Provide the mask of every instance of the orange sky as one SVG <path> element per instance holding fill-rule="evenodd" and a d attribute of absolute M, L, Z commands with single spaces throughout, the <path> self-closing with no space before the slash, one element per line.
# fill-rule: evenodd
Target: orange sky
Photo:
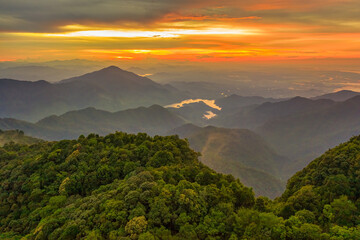
<path fill-rule="evenodd" d="M 217 1 L 189 0 L 160 1 L 136 0 L 131 1 L 107 0 L 102 1 L 88 0 L 71 1 L 67 0 L 59 1 L 37 0 L 32 1 L 20 0 L 0 0 L 0 61 L 28 59 L 43 60 L 66 59 L 78 58 L 120 61 L 153 61 L 177 62 L 181 61 L 194 62 L 234 62 L 252 60 L 272 61 L 277 60 L 332 58 L 360 58 L 360 0 L 314 0 L 310 1 L 291 0 L 259 0 L 249 1 L 231 0 Z"/>

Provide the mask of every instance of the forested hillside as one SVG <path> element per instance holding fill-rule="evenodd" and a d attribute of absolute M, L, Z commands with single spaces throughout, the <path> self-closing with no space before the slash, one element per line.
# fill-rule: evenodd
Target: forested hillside
<path fill-rule="evenodd" d="M 360 140 L 360 136 L 351 138 L 353 139 L 328 151 L 320 157 L 311 162 L 307 167 L 293 176 L 288 182 L 287 189 L 280 199 L 280 207 L 279 215 L 289 219 L 294 224 L 299 226 L 302 217 L 308 224 L 316 224 L 320 226 L 322 230 L 329 233 L 325 239 L 360 239 Z M 318 228 L 313 225 L 313 229 Z"/>
<path fill-rule="evenodd" d="M 92 135 L 71 141 L 49 142 L 29 146 L 10 144 L 0 149 L 1 166 L 0 175 L 1 189 L 0 230 L 7 239 L 11 236 L 26 236 L 26 239 L 74 239 L 78 238 L 97 239 L 131 239 L 149 239 L 155 238 L 168 239 L 174 236 L 184 239 L 192 239 L 198 235 L 201 239 L 211 235 L 218 238 L 229 238 L 238 231 L 232 226 L 236 220 L 236 211 L 243 207 L 252 207 L 255 202 L 253 192 L 231 176 L 218 174 L 198 162 L 196 153 L 189 148 L 187 142 L 176 137 L 150 137 L 145 134 L 131 135 L 123 133 L 117 133 L 102 137 Z"/>
<path fill-rule="evenodd" d="M 32 144 L 37 143 L 42 141 L 42 140 L 28 136 L 25 135 L 23 131 L 19 130 L 10 130 L 4 131 L 0 129 L 0 146 L 2 146 L 5 144 L 12 142 L 22 144 Z"/>
<path fill-rule="evenodd" d="M 81 136 L 76 140 L 65 140 L 58 142 L 46 142 L 30 145 L 6 144 L 0 151 L 0 239 L 191 239 L 302 239 L 306 240 L 317 239 L 360 239 L 359 216 L 359 176 L 360 137 L 354 138 L 349 142 L 327 152 L 290 180 L 287 189 L 281 198 L 273 202 L 263 197 L 255 198 L 251 189 L 245 187 L 231 176 L 217 173 L 197 161 L 198 154 L 189 148 L 188 143 L 175 136 L 162 137 L 158 136 L 153 137 L 143 134 L 116 133 L 102 137 L 92 134 L 87 137 Z"/>

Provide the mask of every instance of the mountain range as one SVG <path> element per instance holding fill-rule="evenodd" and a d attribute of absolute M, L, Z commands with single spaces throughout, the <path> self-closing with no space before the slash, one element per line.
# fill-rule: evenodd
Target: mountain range
<path fill-rule="evenodd" d="M 360 93 L 358 92 L 347 90 L 340 90 L 342 91 L 333 92 L 335 93 L 330 93 L 319 96 L 312 98 L 313 99 L 328 99 L 339 102 L 348 100 L 349 99 L 356 96 L 360 95 Z"/>
<path fill-rule="evenodd" d="M 326 107 L 314 111 L 302 112 L 282 118 L 272 119 L 256 130 L 261 135 L 273 146 L 276 151 L 292 160 L 285 168 L 283 172 L 291 175 L 298 170 L 304 167 L 314 158 L 322 152 L 343 142 L 353 136 L 360 134 L 360 113 L 359 109 L 360 103 L 360 96 L 356 96 L 343 102 L 333 102 Z"/>
<path fill-rule="evenodd" d="M 255 96 L 246 96 L 232 95 L 215 99 L 198 99 L 178 107 L 168 107 L 194 96 L 178 90 L 170 85 L 161 85 L 149 79 L 113 66 L 98 71 L 52 83 L 44 81 L 31 82 L 8 79 L 0 79 L 0 118 L 0 129 L 7 130 L 20 129 L 30 136 L 47 140 L 75 139 L 79 136 L 94 133 L 102 135 L 117 131 L 133 133 L 145 132 L 152 136 L 159 135 L 177 134 L 188 139 L 191 147 L 202 153 L 202 162 L 220 172 L 230 173 L 239 178 L 248 186 L 252 186 L 257 194 L 265 195 L 273 198 L 282 192 L 284 180 L 307 165 L 315 156 L 355 135 L 360 134 L 360 112 L 358 108 L 360 101 L 359 93 L 348 91 L 342 91 L 311 98 L 298 97 L 278 99 Z"/>
<path fill-rule="evenodd" d="M 142 106 L 150 106 L 154 104 L 166 105 L 180 100 L 186 98 L 185 94 L 174 88 L 169 85 L 161 85 L 145 77 L 142 77 L 114 66 L 111 66 L 100 70 L 80 76 L 64 80 L 57 83 L 51 83 L 44 81 L 29 82 L 10 79 L 0 79 L 0 117 L 10 117 L 30 121 L 36 121 L 53 114 L 62 114 L 69 111 L 81 109 L 88 107 L 95 107 L 104 110 L 113 111 Z"/>
<path fill-rule="evenodd" d="M 158 105 L 153 105 L 147 108 L 142 107 L 115 112 L 110 112 L 93 108 L 88 108 L 75 111 L 71 111 L 61 115 L 53 115 L 45 118 L 35 123 L 28 122 L 9 118 L 0 119 L 0 129 L 20 129 L 33 136 L 48 140 L 71 139 L 77 138 L 80 135 L 87 135 L 91 133 L 95 133 L 103 135 L 111 132 L 120 131 L 132 133 L 145 132 L 152 135 L 163 134 L 187 122 L 181 118 L 168 110 Z"/>
<path fill-rule="evenodd" d="M 331 239 L 354 240 L 360 238 L 359 219 L 360 184 L 359 177 L 360 136 L 354 137 L 347 142 L 327 151 L 289 179 L 285 191 L 279 198 L 272 200 L 262 196 L 255 197 L 253 191 L 231 175 L 218 173 L 199 162 L 197 153 L 189 147 L 188 142 L 176 136 L 159 136 L 151 137 L 145 134 L 136 135 L 118 132 L 104 136 L 93 134 L 86 137 L 81 136 L 76 140 L 67 140 L 40 143 L 29 146 L 14 144 L 8 144 L 0 148 L 0 239 L 140 239 L 231 239 L 304 240 Z M 224 130 L 211 128 L 199 129 L 206 134 Z M 240 130 L 241 134 L 249 135 L 244 140 L 254 137 L 252 133 Z M 193 125 L 188 129 L 197 129 Z"/>

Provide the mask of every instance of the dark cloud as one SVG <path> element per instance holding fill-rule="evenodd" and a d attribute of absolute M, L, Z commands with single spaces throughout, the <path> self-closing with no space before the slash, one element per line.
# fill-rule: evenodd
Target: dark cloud
<path fill-rule="evenodd" d="M 69 24 L 82 24 L 86 23 L 109 24 L 126 24 L 130 23 L 147 24 L 163 17 L 165 14 L 176 11 L 182 7 L 195 4 L 198 0 L 159 0 L 155 1 L 151 0 L 50 0 L 0 0 L 0 30 L 5 31 L 56 31 L 57 26 Z"/>
<path fill-rule="evenodd" d="M 278 23 L 282 24 L 293 23 L 324 26 L 323 30 L 332 32 L 341 31 L 354 32 L 360 29 L 360 0 L 354 0 L 291 0 L 275 0 L 271 1 L 263 0 L 246 1 L 242 0 L 225 0 L 221 1 L 213 0 L 0 0 L 0 31 L 51 32 L 60 31 L 58 27 L 70 24 L 108 25 L 114 27 L 147 27 L 163 18 L 167 14 L 174 13 L 198 16 L 202 14 L 217 15 L 223 15 L 240 18 L 250 16 L 258 16 L 262 23 Z"/>

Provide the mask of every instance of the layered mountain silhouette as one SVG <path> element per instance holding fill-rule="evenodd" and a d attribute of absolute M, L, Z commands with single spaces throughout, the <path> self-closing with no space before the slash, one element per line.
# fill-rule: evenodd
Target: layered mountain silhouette
<path fill-rule="evenodd" d="M 147 108 L 142 107 L 115 112 L 114 113 L 93 108 L 88 108 L 80 110 L 68 112 L 59 116 L 53 115 L 45 118 L 35 123 L 28 122 L 9 118 L 0 119 L 0 129 L 20 129 L 33 136 L 48 140 L 68 139 L 72 139 L 76 138 L 80 135 L 86 135 L 93 133 L 104 135 L 111 132 L 120 131 L 134 133 L 145 132 L 152 135 L 159 134 L 164 134 L 174 128 L 180 126 L 186 122 L 183 119 L 164 108 L 158 105 L 154 105 Z"/>
<path fill-rule="evenodd" d="M 68 111 L 81 109 L 88 107 L 94 107 L 105 110 L 114 111 L 141 106 L 150 106 L 154 104 L 166 105 L 180 100 L 184 98 L 184 94 L 169 85 L 163 85 L 156 83 L 149 79 L 121 69 L 114 66 L 80 76 L 64 80 L 58 83 L 54 84 L 44 81 L 31 82 L 8 79 L 0 79 L 0 117 L 9 117 L 31 121 L 35 121 L 53 114 L 62 114 Z"/>
<path fill-rule="evenodd" d="M 360 95 L 360 93 L 358 92 L 347 90 L 342 90 L 337 92 L 331 93 L 330 93 L 315 97 L 312 99 L 328 99 L 339 102 L 348 100 L 349 99 L 356 96 Z"/>
<path fill-rule="evenodd" d="M 242 108 L 248 106 L 262 104 L 266 102 L 276 102 L 281 101 L 281 99 L 267 98 L 262 97 L 258 96 L 240 96 L 236 94 L 233 94 L 227 97 L 221 98 L 220 98 L 215 101 L 216 104 L 222 108 L 222 112 L 225 113 L 232 113 L 235 111 L 237 111 Z"/>
<path fill-rule="evenodd" d="M 333 103 L 331 105 L 315 111 L 302 112 L 282 118 L 273 119 L 257 129 L 257 132 L 263 136 L 280 154 L 284 155 L 293 160 L 286 167 L 283 171 L 290 175 L 306 166 L 310 161 L 321 153 L 332 147 L 333 147 L 355 135 L 360 135 L 360 95 L 343 102 Z"/>
<path fill-rule="evenodd" d="M 237 111 L 234 110 L 232 113 L 222 115 L 214 119 L 212 123 L 218 125 L 226 127 L 237 128 L 242 128 L 255 129 L 260 126 L 264 124 L 268 121 L 275 119 L 282 118 L 296 114 L 301 113 L 321 110 L 333 105 L 336 102 L 329 100 L 323 99 L 317 100 L 313 100 L 301 97 L 296 97 L 291 99 L 283 101 L 277 102 L 266 102 L 262 104 L 258 105 L 252 105 L 244 107 Z"/>
<path fill-rule="evenodd" d="M 102 70 L 63 80 L 55 84 L 44 81 L 29 82 L 10 79 L 0 79 L 0 129 L 7 130 L 20 129 L 30 136 L 48 140 L 73 139 L 79 136 L 94 133 L 102 135 L 117 131 L 133 133 L 145 132 L 151 135 L 177 134 L 188 139 L 193 148 L 202 153 L 202 161 L 211 168 L 223 173 L 231 173 L 247 185 L 252 186 L 257 194 L 273 197 L 277 196 L 283 191 L 283 181 L 309 163 L 315 156 L 355 135 L 360 134 L 360 94 L 352 91 L 342 91 L 311 98 L 296 97 L 289 99 L 277 99 L 254 96 L 244 96 L 232 95 L 214 100 L 218 108 L 214 108 L 202 102 L 187 104 L 180 108 L 166 108 L 162 107 L 193 97 L 203 97 L 186 94 L 169 85 L 161 85 L 149 79 L 121 69 L 113 66 Z M 217 115 L 210 119 L 203 116 L 210 111 Z M 217 127 L 205 127 L 212 124 Z"/>

